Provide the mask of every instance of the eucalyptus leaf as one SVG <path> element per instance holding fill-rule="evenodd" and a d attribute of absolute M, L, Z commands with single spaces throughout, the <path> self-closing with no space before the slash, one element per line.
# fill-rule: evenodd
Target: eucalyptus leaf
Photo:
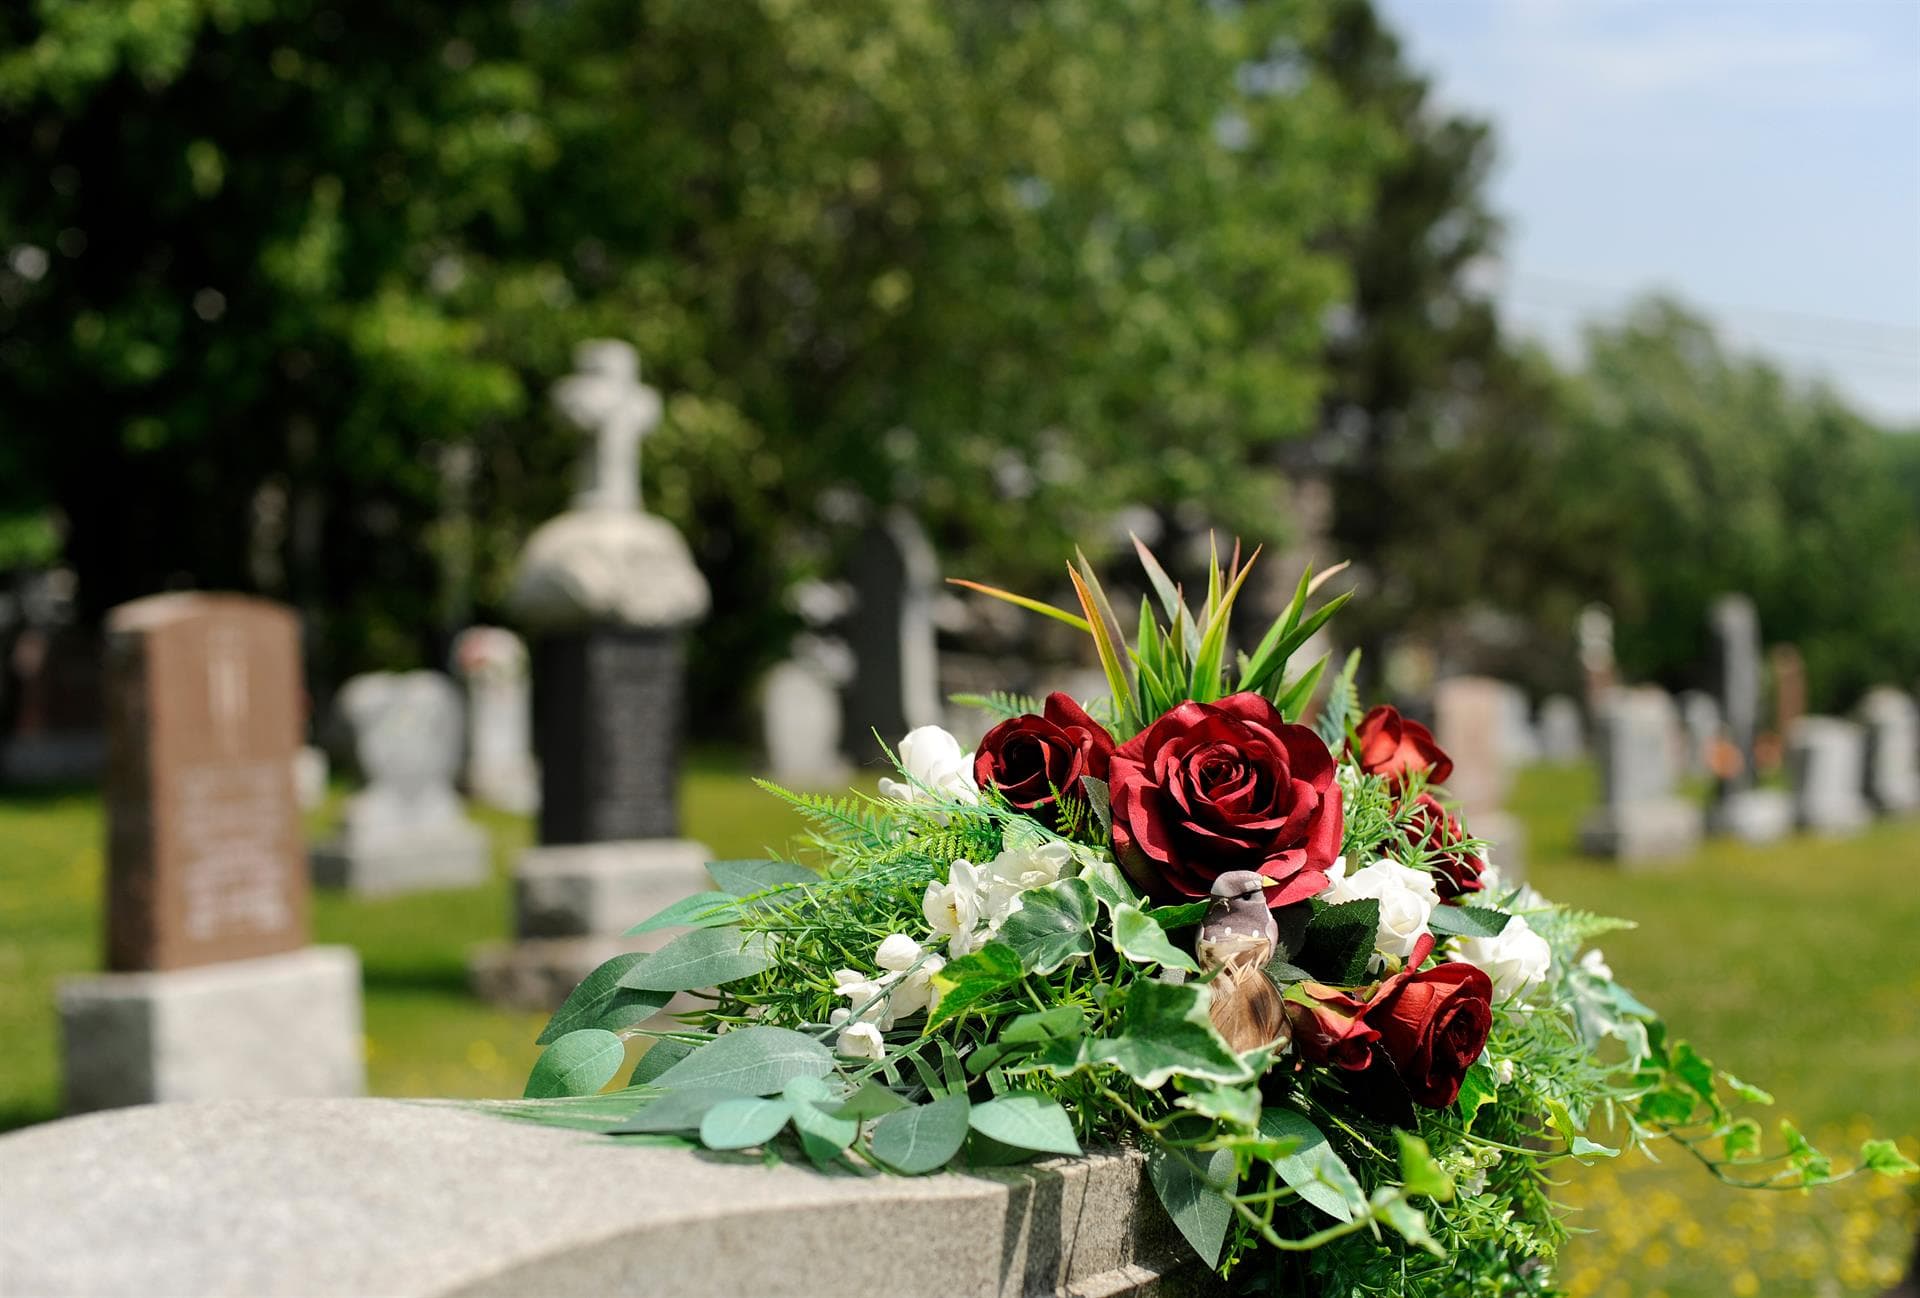
<path fill-rule="evenodd" d="M 771 1095 L 781 1092 L 793 1078 L 802 1076 L 823 1077 L 834 1069 L 833 1055 L 822 1043 L 802 1033 L 778 1027 L 760 1026 L 733 1030 L 700 1047 L 658 1076 L 653 1083 L 661 1088 L 718 1088 L 748 1095 Z"/>
<path fill-rule="evenodd" d="M 584 1028 L 565 1033 L 549 1045 L 533 1066 L 524 1093 L 524 1098 L 535 1099 L 563 1096 L 582 1096 L 596 1094 L 616 1075 L 625 1055 L 624 1043 L 613 1032 L 597 1028 Z"/>
<path fill-rule="evenodd" d="M 1217 1266 L 1234 1210 L 1224 1195 L 1235 1188 L 1234 1159 L 1231 1150 L 1217 1150 L 1209 1154 L 1183 1149 L 1170 1150 L 1156 1144 L 1148 1153 L 1148 1176 L 1164 1208 L 1182 1235 L 1209 1268 Z"/>
<path fill-rule="evenodd" d="M 975 1131 L 999 1143 L 1029 1150 L 1076 1156 L 1082 1152 L 1069 1116 L 1059 1103 L 1048 1097 L 1030 1092 L 1012 1091 L 971 1109 L 969 1123 Z"/>
<path fill-rule="evenodd" d="M 765 971 L 774 963 L 771 942 L 766 934 L 745 932 L 733 927 L 695 930 L 682 935 L 623 974 L 619 985 L 649 991 L 679 992 L 718 986 Z"/>
<path fill-rule="evenodd" d="M 611 1031 L 645 1019 L 666 1004 L 672 994 L 621 987 L 619 980 L 636 965 L 647 958 L 646 953 L 626 953 L 610 959 L 591 972 L 569 995 L 536 1040 L 536 1044 L 547 1045 L 569 1032 L 583 1028 L 596 1027 Z"/>
<path fill-rule="evenodd" d="M 698 1130 L 711 1109 L 726 1101 L 754 1098 L 731 1089 L 712 1087 L 686 1087 L 667 1091 L 639 1109 L 613 1131 L 617 1133 L 660 1133 Z"/>
<path fill-rule="evenodd" d="M 670 927 L 713 927 L 734 922 L 741 915 L 737 899 L 724 892 L 705 891 L 680 899 L 654 915 L 627 929 L 626 936 L 635 936 Z"/>
<path fill-rule="evenodd" d="M 1289 1107 L 1271 1106 L 1263 1110 L 1258 1123 L 1261 1134 L 1273 1139 L 1296 1142 L 1292 1151 L 1272 1163 L 1284 1182 L 1304 1200 L 1340 1221 L 1348 1221 L 1367 1207 L 1367 1199 L 1357 1180 L 1317 1126 L 1304 1115 Z"/>
<path fill-rule="evenodd" d="M 787 1101 L 754 1097 L 740 1097 L 723 1100 L 709 1108 L 699 1123 L 700 1140 L 707 1148 L 718 1150 L 734 1150 L 764 1145 L 773 1140 L 786 1125 L 791 1115 Z"/>
<path fill-rule="evenodd" d="M 998 938 L 1018 954 L 1024 970 L 1047 975 L 1071 960 L 1091 955 L 1094 949 L 1092 926 L 1098 911 L 1090 885 L 1078 878 L 1067 878 L 1043 888 L 1030 889 L 1020 894 L 1021 907 L 1002 924 Z"/>
<path fill-rule="evenodd" d="M 650 1084 L 698 1047 L 698 1043 L 679 1038 L 658 1038 L 641 1055 L 629 1079 L 629 1086 Z"/>
<path fill-rule="evenodd" d="M 965 1096 L 950 1096 L 925 1105 L 911 1107 L 885 1116 L 874 1124 L 868 1147 L 876 1159 L 895 1171 L 906 1174 L 920 1174 L 933 1171 L 945 1165 L 960 1149 L 967 1137 L 971 1107 Z"/>
<path fill-rule="evenodd" d="M 1144 912 L 1131 904 L 1113 908 L 1113 941 L 1115 949 L 1124 957 L 1137 964 L 1153 965 L 1198 973 L 1199 969 L 1193 958 L 1177 947 L 1167 938 L 1165 930 Z"/>
<path fill-rule="evenodd" d="M 895 1092 L 874 1079 L 869 1078 L 861 1083 L 857 1090 L 834 1105 L 830 1111 L 834 1116 L 859 1121 L 871 1120 L 907 1107 L 907 1102 Z"/>
<path fill-rule="evenodd" d="M 810 1159 L 819 1164 L 831 1164 L 853 1141 L 859 1133 L 859 1120 L 836 1113 L 841 1100 L 819 1077 L 801 1076 L 789 1081 L 783 1091 L 783 1098 L 792 1110 L 792 1122 Z"/>
<path fill-rule="evenodd" d="M 738 897 L 748 896 L 778 888 L 816 884 L 821 880 L 816 872 L 798 864 L 780 861 L 743 859 L 712 862 L 705 869 L 722 892 Z"/>

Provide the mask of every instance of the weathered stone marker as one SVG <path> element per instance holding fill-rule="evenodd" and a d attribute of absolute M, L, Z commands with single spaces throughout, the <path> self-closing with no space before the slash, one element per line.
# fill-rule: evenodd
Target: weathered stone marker
<path fill-rule="evenodd" d="M 1488 854 L 1504 885 L 1517 884 L 1525 879 L 1526 846 L 1523 826 L 1503 808 L 1519 757 L 1513 750 L 1518 735 L 1513 720 L 1516 708 L 1524 714 L 1526 702 L 1517 687 L 1490 677 L 1460 676 L 1443 678 L 1434 686 L 1435 738 L 1455 763 L 1446 787 L 1458 800 L 1467 832 L 1494 845 Z"/>
<path fill-rule="evenodd" d="M 626 928 L 681 897 L 708 887 L 705 848 L 679 837 L 678 801 L 684 706 L 685 630 L 708 609 L 709 590 L 677 530 L 639 508 L 639 448 L 661 414 L 660 396 L 639 381 L 638 359 L 625 342 L 585 343 L 577 353 L 579 372 L 556 385 L 555 398 L 563 413 L 595 438 L 573 507 L 535 530 L 520 559 L 508 606 L 531 640 L 534 745 L 540 773 L 539 843 L 516 866 L 516 944 L 476 954 L 471 974 L 478 994 L 498 1002 L 531 1007 L 555 1006 L 589 971 L 616 953 L 660 945 L 672 932 L 637 940 L 622 937 Z"/>
<path fill-rule="evenodd" d="M 66 1102 L 70 1111 L 168 1099 L 357 1094 L 364 1086 L 358 960 L 350 949 L 308 947 L 308 883 L 294 782 L 300 688 L 297 628 L 292 612 L 267 602 L 235 596 L 178 593 L 123 604 L 109 615 L 106 657 L 108 880 L 106 974 L 67 980 L 59 989 Z"/>
<path fill-rule="evenodd" d="M 1797 824 L 1812 833 L 1836 836 L 1850 835 L 1864 828 L 1872 816 L 1864 795 L 1868 740 L 1863 726 L 1837 717 L 1806 715 L 1797 718 L 1787 738 L 1787 764 Z"/>
<path fill-rule="evenodd" d="M 1715 766 L 1716 796 L 1709 820 L 1712 829 L 1756 844 L 1777 840 L 1791 830 L 1793 819 L 1792 801 L 1779 790 L 1756 787 L 1756 775 L 1759 765 L 1758 737 L 1761 705 L 1762 650 L 1758 614 L 1751 600 L 1743 595 L 1726 595 L 1715 602 L 1710 616 L 1719 648 L 1718 689 L 1730 753 L 1724 767 Z"/>
<path fill-rule="evenodd" d="M 1859 714 L 1868 731 L 1866 786 L 1868 798 L 1881 813 L 1888 815 L 1904 815 L 1920 809 L 1920 712 L 1913 697 L 1896 688 L 1883 686 L 1869 691 L 1860 705 Z"/>
<path fill-rule="evenodd" d="M 465 781 L 469 793 L 481 803 L 518 814 L 530 814 L 539 807 L 539 775 L 533 752 L 528 656 L 524 642 L 512 632 L 501 627 L 474 626 L 462 631 L 455 640 L 451 657 L 467 688 L 468 734 Z"/>
<path fill-rule="evenodd" d="M 1538 710 L 1537 724 L 1543 761 L 1555 764 L 1569 764 L 1581 761 L 1586 755 L 1585 723 L 1579 704 L 1569 696 L 1557 694 L 1543 699 Z"/>
<path fill-rule="evenodd" d="M 845 744 L 855 760 L 871 764 L 884 760 L 881 742 L 891 745 L 917 726 L 940 723 L 943 719 L 933 607 L 940 580 L 937 556 L 918 521 L 903 511 L 895 511 L 866 530 L 853 549 L 846 574 L 854 599 L 842 631 L 855 659 L 854 673 L 842 694 Z"/>
<path fill-rule="evenodd" d="M 463 728 L 459 692 L 448 678 L 436 672 L 370 673 L 350 679 L 339 695 L 336 707 L 354 738 L 354 754 L 368 785 L 350 799 L 339 835 L 314 850 L 315 882 L 365 895 L 381 895 L 428 889 L 470 887 L 484 882 L 490 873 L 490 847 L 484 831 L 468 818 L 452 783 L 461 761 Z"/>
<path fill-rule="evenodd" d="M 1587 817 L 1579 833 L 1582 851 L 1627 865 L 1676 860 L 1692 852 L 1701 838 L 1703 816 L 1699 807 L 1675 794 L 1676 772 L 1674 736 L 1678 723 L 1674 702 L 1662 691 L 1653 687 L 1613 688 L 1596 730 L 1605 801 Z"/>

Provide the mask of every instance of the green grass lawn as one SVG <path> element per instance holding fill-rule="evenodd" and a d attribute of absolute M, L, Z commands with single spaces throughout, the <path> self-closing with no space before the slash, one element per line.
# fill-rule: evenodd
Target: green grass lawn
<path fill-rule="evenodd" d="M 1920 1155 L 1920 964 L 1911 957 L 1920 922 L 1920 822 L 1886 825 L 1840 844 L 1798 839 L 1763 850 L 1718 842 L 1670 872 L 1631 875 L 1574 857 L 1573 830 L 1593 791 L 1586 771 L 1537 769 L 1522 777 L 1513 805 L 1528 827 L 1533 881 L 1555 899 L 1640 920 L 1640 928 L 1604 941 L 1614 971 L 1719 1065 L 1767 1088 L 1814 1139 L 1837 1154 L 1869 1133 L 1896 1136 L 1910 1156 Z M 1810 1195 L 1742 1193 L 1720 1187 L 1682 1155 L 1656 1165 L 1637 1159 L 1570 1172 L 1564 1196 L 1598 1233 L 1575 1243 L 1566 1255 L 1562 1279 L 1579 1298 L 1872 1296 L 1893 1282 L 1913 1240 L 1912 1194 L 1879 1177 Z M 484 888 L 365 902 L 324 894 L 316 898 L 315 939 L 357 946 L 365 969 L 369 1086 L 376 1095 L 517 1095 L 542 1016 L 499 1013 L 465 995 L 465 952 L 508 933 L 510 862 L 528 838 L 524 821 L 488 815 L 496 846 L 495 880 Z M 53 985 L 61 974 L 97 967 L 103 836 L 98 798 L 88 794 L 0 798 L 0 1129 L 57 1116 L 58 1090 Z M 698 761 L 686 780 L 686 831 L 721 857 L 755 855 L 789 841 L 795 822 L 724 759 Z"/>

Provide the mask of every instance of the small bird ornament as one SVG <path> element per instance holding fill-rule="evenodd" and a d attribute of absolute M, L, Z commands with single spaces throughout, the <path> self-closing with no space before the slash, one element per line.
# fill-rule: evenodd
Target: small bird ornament
<path fill-rule="evenodd" d="M 1225 872 L 1216 878 L 1211 890 L 1213 900 L 1201 926 L 1195 951 L 1203 974 L 1213 974 L 1210 1019 L 1229 1045 L 1241 1053 L 1280 1041 L 1288 1035 L 1288 1021 L 1280 992 L 1263 970 L 1274 955 L 1280 934 L 1265 894 L 1271 881 L 1254 871 Z"/>

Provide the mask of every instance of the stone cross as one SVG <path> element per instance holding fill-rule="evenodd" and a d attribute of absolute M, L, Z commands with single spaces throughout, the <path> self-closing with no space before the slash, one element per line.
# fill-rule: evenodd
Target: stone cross
<path fill-rule="evenodd" d="M 640 453 L 642 442 L 658 424 L 663 409 L 659 391 L 641 382 L 639 355 L 629 343 L 601 338 L 581 343 L 575 350 L 576 371 L 554 385 L 553 400 L 568 420 L 595 438 L 594 452 L 583 460 L 583 482 L 573 501 L 574 509 L 636 512 L 641 508 Z"/>

